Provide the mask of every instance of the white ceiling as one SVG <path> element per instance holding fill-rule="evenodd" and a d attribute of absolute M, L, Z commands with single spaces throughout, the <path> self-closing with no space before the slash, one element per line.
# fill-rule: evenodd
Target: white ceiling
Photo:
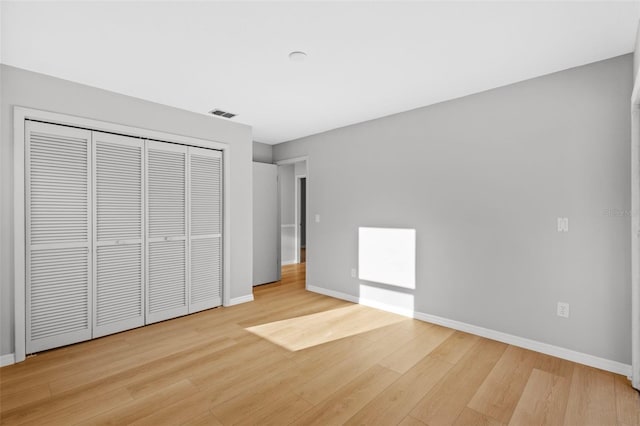
<path fill-rule="evenodd" d="M 218 108 L 239 114 L 233 120 L 253 125 L 255 140 L 272 144 L 474 93 L 545 74 L 632 52 L 640 11 L 639 2 L 361 2 L 89 2 L 2 2 L 2 63 L 201 113 Z M 289 62 L 288 52 L 302 50 L 309 54 L 305 63 Z"/>

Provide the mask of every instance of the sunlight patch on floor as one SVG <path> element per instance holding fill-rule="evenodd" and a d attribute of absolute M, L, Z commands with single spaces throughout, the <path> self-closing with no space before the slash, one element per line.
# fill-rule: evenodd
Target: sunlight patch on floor
<path fill-rule="evenodd" d="M 279 321 L 268 323 L 246 328 L 246 330 L 291 351 L 297 351 L 343 338 L 360 334 L 407 320 L 400 316 L 371 309 L 357 304 L 344 307 Z"/>

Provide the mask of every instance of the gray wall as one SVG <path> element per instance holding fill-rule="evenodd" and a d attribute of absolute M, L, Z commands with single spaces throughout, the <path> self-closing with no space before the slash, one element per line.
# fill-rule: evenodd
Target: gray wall
<path fill-rule="evenodd" d="M 252 260 L 252 132 L 249 126 L 173 108 L 8 66 L 0 65 L 2 97 L 0 107 L 1 136 L 0 145 L 0 174 L 1 178 L 0 197 L 0 296 L 0 354 L 12 353 L 14 345 L 13 320 L 13 287 L 14 283 L 13 252 L 13 107 L 15 105 L 73 115 L 216 141 L 231 144 L 231 233 L 231 297 L 239 297 L 251 294 L 252 285 Z"/>
<path fill-rule="evenodd" d="M 320 213 L 321 223 L 309 222 L 307 236 L 309 284 L 358 296 L 359 280 L 350 277 L 350 268 L 357 266 L 357 226 L 409 227 L 417 229 L 417 288 L 413 294 L 414 310 L 476 325 L 630 364 L 630 217 L 630 125 L 629 102 L 632 85 L 632 55 L 626 55 L 482 93 L 276 145 L 274 149 L 274 161 L 309 155 L 308 201 L 310 217 Z M 571 318 L 556 317 L 556 302 L 570 302 Z M 558 233 L 556 220 L 565 216 L 570 218 L 570 233 Z"/>
<path fill-rule="evenodd" d="M 253 144 L 253 162 L 269 163 L 273 163 L 273 146 L 254 141 Z"/>
<path fill-rule="evenodd" d="M 640 44 L 640 25 L 639 25 L 636 36 L 636 40 L 634 53 L 633 70 L 633 75 L 634 81 L 637 76 L 638 72 L 638 70 L 640 67 L 640 50 L 639 52 Z"/>

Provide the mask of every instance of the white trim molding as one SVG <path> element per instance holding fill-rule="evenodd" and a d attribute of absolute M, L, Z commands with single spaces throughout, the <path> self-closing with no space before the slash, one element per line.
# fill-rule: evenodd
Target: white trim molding
<path fill-rule="evenodd" d="M 228 144 L 215 141 L 124 125 L 64 114 L 18 106 L 14 106 L 13 111 L 14 175 L 14 274 L 14 342 L 15 346 L 14 362 L 22 362 L 26 357 L 25 288 L 25 141 L 25 120 L 33 120 L 119 134 L 151 140 L 156 140 L 192 146 L 219 150 L 223 152 L 223 286 L 223 306 L 230 306 L 232 302 L 230 297 L 231 273 L 231 148 Z"/>
<path fill-rule="evenodd" d="M 229 303 L 223 306 L 228 307 L 236 305 L 254 301 L 254 297 L 252 293 L 248 295 L 242 296 L 234 298 L 230 298 Z"/>
<path fill-rule="evenodd" d="M 12 352 L 11 354 L 7 354 L 3 355 L 0 356 L 0 367 L 11 365 L 15 363 L 15 356 Z"/>
<path fill-rule="evenodd" d="M 434 324 L 465 332 L 501 342 L 582 364 L 630 377 L 631 373 L 631 365 L 625 364 L 553 345 L 466 323 L 425 313 L 398 308 L 381 302 L 369 300 L 340 292 L 311 285 L 307 285 L 307 290 L 332 297 L 390 312 Z"/>
<path fill-rule="evenodd" d="M 296 264 L 298 263 L 295 259 L 293 260 L 284 260 L 281 262 L 281 266 L 283 266 Z"/>
<path fill-rule="evenodd" d="M 631 224 L 631 292 L 632 316 L 631 320 L 632 330 L 631 340 L 632 346 L 632 383 L 633 387 L 640 390 L 640 69 L 635 77 L 631 100 Z"/>

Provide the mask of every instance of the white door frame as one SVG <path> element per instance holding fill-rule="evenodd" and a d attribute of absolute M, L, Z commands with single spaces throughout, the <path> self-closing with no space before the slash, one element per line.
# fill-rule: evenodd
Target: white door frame
<path fill-rule="evenodd" d="M 13 108 L 14 170 L 14 326 L 15 362 L 21 362 L 26 358 L 25 285 L 26 262 L 25 255 L 25 120 L 33 120 L 56 124 L 85 128 L 91 130 L 107 132 L 148 139 L 219 150 L 223 152 L 223 203 L 224 207 L 223 216 L 223 306 L 230 306 L 230 293 L 231 213 L 230 181 L 231 171 L 231 148 L 228 144 L 219 142 L 107 122 L 82 117 L 16 106 Z"/>
<path fill-rule="evenodd" d="M 279 166 L 281 165 L 292 164 L 304 161 L 306 164 L 306 175 L 303 176 L 307 178 L 306 191 L 306 218 L 305 218 L 307 227 L 306 236 L 306 240 L 309 241 L 309 216 L 310 218 L 309 207 L 310 194 L 309 187 L 310 165 L 308 156 L 302 156 L 279 160 L 274 163 Z M 308 285 L 308 268 L 305 268 L 305 289 Z M 296 257 L 299 261 L 299 239 L 296 237 L 298 247 L 296 251 Z M 278 246 L 278 251 L 281 252 L 281 241 L 279 240 Z M 298 222 L 297 215 L 297 197 L 296 200 L 296 223 Z M 278 192 L 278 204 L 280 207 L 280 192 Z M 309 256 L 306 252 L 306 263 L 309 263 Z M 296 236 L 298 233 L 298 227 L 296 224 Z M 281 229 L 278 229 L 278 233 L 280 234 Z M 297 186 L 297 175 L 295 181 Z M 297 196 L 297 190 L 296 192 L 296 198 Z"/>
<path fill-rule="evenodd" d="M 295 221 L 294 219 L 295 227 L 294 237 L 295 249 L 295 263 L 301 263 L 300 253 L 301 247 L 301 238 L 300 227 L 301 223 L 300 218 L 300 209 L 301 187 L 301 179 L 306 178 L 306 173 L 301 175 L 294 175 L 294 182 L 295 198 L 294 196 L 295 210 L 294 212 L 295 216 Z"/>
<path fill-rule="evenodd" d="M 635 79 L 635 83 L 632 94 L 631 103 L 631 139 L 632 143 L 631 156 L 631 187 L 632 191 L 631 198 L 631 225 L 632 235 L 631 240 L 632 270 L 632 337 L 632 384 L 636 389 L 640 389 L 640 215 L 640 94 L 640 71 Z"/>

